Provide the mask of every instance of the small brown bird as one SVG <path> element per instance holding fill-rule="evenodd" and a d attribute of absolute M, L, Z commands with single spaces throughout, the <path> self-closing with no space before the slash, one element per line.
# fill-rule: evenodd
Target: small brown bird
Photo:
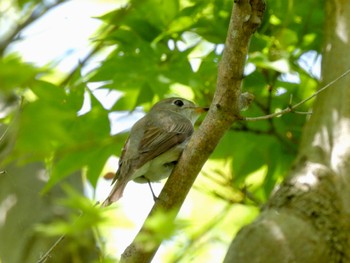
<path fill-rule="evenodd" d="M 113 180 L 112 184 L 116 183 L 109 195 L 101 206 L 107 206 L 119 200 L 122 196 L 127 183 L 132 180 L 139 183 L 148 183 L 161 180 L 168 177 L 171 173 L 184 148 L 194 131 L 194 124 L 200 114 L 208 110 L 208 108 L 198 107 L 192 102 L 182 98 L 168 98 L 160 101 L 153 106 L 148 114 L 135 123 L 123 148 L 119 162 L 119 167 Z"/>

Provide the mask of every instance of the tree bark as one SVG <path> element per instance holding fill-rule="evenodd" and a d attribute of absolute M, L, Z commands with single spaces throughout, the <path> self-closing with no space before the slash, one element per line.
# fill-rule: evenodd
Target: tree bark
<path fill-rule="evenodd" d="M 287 178 L 270 199 L 260 215 L 255 222 L 243 228 L 232 242 L 224 261 L 225 263 L 256 262 L 273 263 L 296 262 L 300 263 L 313 262 L 324 263 L 341 262 L 350 262 L 350 247 L 348 235 L 350 224 L 349 216 L 350 204 L 350 82 L 350 76 L 346 76 L 318 96 L 315 101 L 312 116 L 305 126 L 298 156 Z M 350 33 L 350 2 L 338 0 L 326 1 L 325 35 L 322 66 L 322 79 L 321 87 L 333 80 L 350 68 L 350 51 L 349 47 Z"/>
<path fill-rule="evenodd" d="M 235 2 L 232 13 L 225 45 L 225 49 L 219 67 L 218 77 L 216 90 L 213 101 L 207 116 L 198 130 L 193 135 L 182 155 L 172 174 L 167 181 L 159 197 L 142 228 L 132 243 L 124 252 L 121 258 L 121 262 L 150 262 L 161 244 L 162 240 L 155 240 L 154 235 L 147 227 L 148 220 L 154 215 L 159 212 L 166 212 L 170 215 L 175 215 L 168 220 L 174 220 L 185 198 L 202 167 L 220 140 L 223 135 L 231 126 L 234 121 L 240 119 L 240 113 L 239 108 L 244 66 L 246 59 L 251 36 L 261 23 L 265 5 L 264 0 L 240 0 Z M 151 249 L 144 244 L 151 240 L 154 245 Z"/>

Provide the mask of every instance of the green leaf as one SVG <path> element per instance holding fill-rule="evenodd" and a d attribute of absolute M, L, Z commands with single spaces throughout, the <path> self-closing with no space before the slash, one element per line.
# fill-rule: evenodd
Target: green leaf
<path fill-rule="evenodd" d="M 152 215 L 152 217 L 148 218 L 145 223 L 145 227 L 147 230 L 147 234 L 140 236 L 138 241 L 142 242 L 142 244 L 146 250 L 150 250 L 154 247 L 160 242 L 164 240 L 169 239 L 173 236 L 174 232 L 179 230 L 185 226 L 184 221 L 176 220 L 175 219 L 177 212 L 175 211 L 166 211 L 166 212 L 158 210 L 157 212 Z"/>
<path fill-rule="evenodd" d="M 39 81 L 36 81 L 36 85 L 33 86 L 31 90 L 38 98 L 38 99 L 43 101 L 46 103 L 52 103 L 56 105 L 63 102 L 68 99 L 64 89 L 53 84 L 45 81 Z"/>
<path fill-rule="evenodd" d="M 102 223 L 107 221 L 107 217 L 99 207 L 92 204 L 91 200 L 82 195 L 70 186 L 66 184 L 63 185 L 63 189 L 66 194 L 66 197 L 61 199 L 58 201 L 61 206 L 72 209 L 73 213 L 70 214 L 68 220 L 67 218 L 55 221 L 47 224 L 43 224 L 37 225 L 35 229 L 39 232 L 49 236 L 59 236 L 63 235 L 77 238 L 81 238 L 85 233 L 85 231 L 91 230 L 91 228 L 97 227 Z M 80 213 L 76 213 L 77 210 Z"/>
<path fill-rule="evenodd" d="M 183 16 L 176 19 L 171 22 L 168 28 L 168 31 L 169 33 L 182 32 L 189 28 L 193 25 L 193 18 L 187 16 Z"/>
<path fill-rule="evenodd" d="M 34 82 L 35 78 L 41 71 L 33 66 L 27 63 L 22 62 L 18 56 L 13 54 L 2 58 L 0 58 L 0 86 L 2 91 L 9 91 L 19 87 L 23 88 L 30 83 Z"/>
<path fill-rule="evenodd" d="M 147 20 L 154 26 L 160 29 L 165 29 L 176 16 L 179 10 L 179 0 L 148 0 L 140 2 L 136 0 L 131 1 L 138 7 L 136 10 L 140 16 L 145 18 Z"/>
<path fill-rule="evenodd" d="M 67 130 L 70 125 L 76 118 L 76 112 L 71 110 L 63 101 L 52 98 L 47 100 L 38 100 L 32 103 L 27 104 L 23 109 L 21 116 L 21 123 L 16 146 L 17 150 L 28 154 L 32 157 L 44 158 L 49 156 L 53 150 L 64 144 L 69 144 L 72 142 L 71 137 Z"/>
<path fill-rule="evenodd" d="M 148 103 L 152 101 L 154 97 L 154 93 L 152 88 L 147 84 L 145 83 L 143 87 L 141 89 L 137 97 L 137 99 L 133 108 L 133 109 L 137 107 L 139 105 L 141 105 L 148 102 Z"/>
<path fill-rule="evenodd" d="M 152 42 L 161 32 L 160 30 L 143 17 L 132 17 L 130 16 L 126 19 L 125 24 L 127 26 L 131 28 L 130 33 L 137 34 L 137 36 L 144 40 L 148 42 Z"/>
<path fill-rule="evenodd" d="M 281 30 L 277 36 L 278 42 L 279 40 L 279 45 L 283 48 L 288 49 L 292 44 L 292 46 L 296 45 L 298 41 L 298 37 L 297 33 L 289 29 L 285 28 L 282 30 Z"/>
<path fill-rule="evenodd" d="M 288 151 L 288 149 L 282 148 L 280 142 L 276 141 L 267 149 L 269 153 L 266 157 L 265 161 L 268 166 L 268 170 L 265 178 L 264 185 L 264 190 L 266 199 L 270 195 L 276 184 L 278 182 L 287 175 L 287 171 L 289 170 L 293 160 L 294 160 L 295 154 L 293 151 Z"/>

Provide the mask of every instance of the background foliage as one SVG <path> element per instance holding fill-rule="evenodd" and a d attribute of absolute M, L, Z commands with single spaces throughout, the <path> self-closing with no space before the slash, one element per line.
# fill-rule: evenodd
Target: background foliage
<path fill-rule="evenodd" d="M 40 161 L 45 162 L 50 176 L 43 192 L 60 183 L 62 179 L 76 171 L 83 170 L 88 180 L 95 188 L 108 158 L 113 155 L 119 156 L 126 133 L 111 134 L 111 121 L 110 114 L 117 112 L 127 114 L 141 105 L 146 112 L 153 103 L 164 97 L 177 95 L 192 99 L 201 105 L 209 105 L 215 89 L 218 64 L 222 52 L 233 1 L 225 0 L 145 0 L 134 0 L 98 18 L 103 21 L 103 25 L 91 41 L 91 53 L 69 74 L 62 74 L 50 66 L 40 67 L 27 63 L 17 54 L 10 51 L 10 47 L 20 35 L 34 13 L 39 20 L 41 13 L 37 10 L 45 10 L 49 4 L 45 1 L 6 1 L 12 3 L 11 11 L 18 16 L 1 18 L 13 24 L 0 40 L 0 76 L 1 124 L 17 131 L 13 148 L 3 161 L 2 165 L 14 161 L 21 163 Z M 224 250 L 233 233 L 256 215 L 256 208 L 265 202 L 275 185 L 282 180 L 296 153 L 306 115 L 292 113 L 281 117 L 263 121 L 237 123 L 227 133 L 205 167 L 195 189 L 211 197 L 208 207 L 195 207 L 187 218 L 185 225 L 196 225 L 199 216 L 210 215 L 195 228 L 175 225 L 170 235 L 176 235 L 175 243 L 181 243 L 183 248 L 172 245 L 168 253 L 168 262 L 186 262 L 191 258 L 203 259 L 208 247 Z M 255 94 L 255 102 L 243 116 L 261 116 L 282 109 L 311 95 L 316 90 L 318 73 L 316 69 L 322 42 L 324 13 L 322 1 L 268 1 L 263 24 L 252 40 L 247 64 L 243 90 Z M 117 91 L 120 98 L 108 109 L 96 96 L 96 90 L 105 90 L 110 93 Z M 86 70 L 97 56 L 104 57 L 93 70 Z M 166 225 L 158 223 L 160 233 L 166 234 Z M 307 112 L 311 106 L 308 102 L 299 110 Z M 84 103 L 90 102 L 89 110 L 81 112 Z M 219 205 L 223 210 L 214 209 L 216 213 L 209 212 Z M 80 207 L 81 202 L 76 201 L 76 207 Z M 232 207 L 240 207 L 233 213 Z"/>

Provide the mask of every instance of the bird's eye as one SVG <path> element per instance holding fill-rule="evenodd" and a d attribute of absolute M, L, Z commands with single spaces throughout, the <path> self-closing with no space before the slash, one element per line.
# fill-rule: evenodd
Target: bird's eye
<path fill-rule="evenodd" d="M 185 103 L 181 100 L 175 100 L 174 103 L 176 106 L 182 107 L 184 104 Z"/>

